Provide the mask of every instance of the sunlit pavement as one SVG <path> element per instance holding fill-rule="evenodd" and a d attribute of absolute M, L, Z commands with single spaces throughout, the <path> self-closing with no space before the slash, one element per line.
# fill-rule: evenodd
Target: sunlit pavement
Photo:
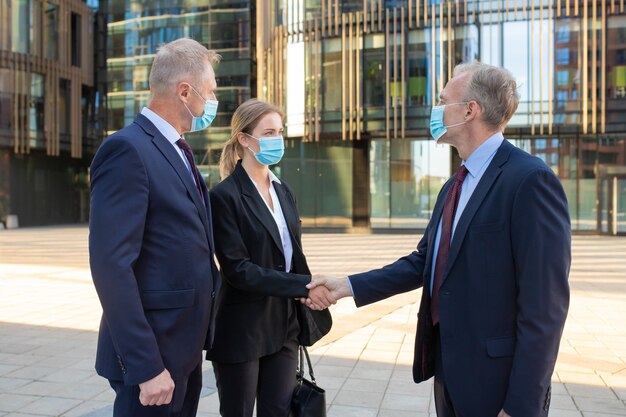
<path fill-rule="evenodd" d="M 55 227 L 31 229 L 0 230 L 0 417 L 35 416 L 110 416 L 113 393 L 105 380 L 96 375 L 93 369 L 97 330 L 101 311 L 91 280 L 88 266 L 87 227 Z M 626 238 L 578 236 L 573 241 L 574 259 L 570 281 L 572 289 L 571 307 L 553 380 L 553 392 L 550 416 L 563 417 L 626 416 Z M 418 417 L 435 416 L 431 382 L 414 384 L 410 375 L 419 293 L 413 291 L 358 310 L 351 300 L 343 300 L 332 308 L 335 324 L 332 332 L 312 349 L 318 383 L 326 389 L 330 417 Z M 313 272 L 347 274 L 381 266 L 413 250 L 420 236 L 412 235 L 305 234 L 304 248 Z M 198 416 L 217 416 L 219 405 L 210 363 L 205 363 L 205 385 Z"/>

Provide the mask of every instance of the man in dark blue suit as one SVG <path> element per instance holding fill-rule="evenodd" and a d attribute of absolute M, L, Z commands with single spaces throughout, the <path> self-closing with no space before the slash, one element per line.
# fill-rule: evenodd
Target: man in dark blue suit
<path fill-rule="evenodd" d="M 480 64 L 464 64 L 455 68 L 454 75 L 440 94 L 440 105 L 432 108 L 431 135 L 440 142 L 455 146 L 464 164 L 441 190 L 430 221 L 416 251 L 383 268 L 343 278 L 316 276 L 309 287 L 324 284 L 338 297 L 353 296 L 358 307 L 375 302 L 395 294 L 423 287 L 419 312 L 413 369 L 414 380 L 419 383 L 433 376 L 437 415 L 441 417 L 538 417 L 547 415 L 550 401 L 550 385 L 569 302 L 568 276 L 571 259 L 571 231 L 566 197 L 557 177 L 541 160 L 518 149 L 503 138 L 502 132 L 517 108 L 519 97 L 512 75 L 504 69 Z"/>
<path fill-rule="evenodd" d="M 207 188 L 195 165 L 192 152 L 182 135 L 186 132 L 207 128 L 215 116 L 217 108 L 214 91 L 217 87 L 212 65 L 219 60 L 219 56 L 192 39 L 180 39 L 160 47 L 150 72 L 151 101 L 132 124 L 109 137 L 99 149 L 91 165 L 90 261 L 93 280 L 103 309 L 98 341 L 96 367 L 97 373 L 108 379 L 115 393 L 114 417 L 171 416 L 191 417 L 196 415 L 202 380 L 202 350 L 211 346 L 213 334 L 214 299 L 220 285 L 220 276 L 215 264 L 210 207 Z"/>

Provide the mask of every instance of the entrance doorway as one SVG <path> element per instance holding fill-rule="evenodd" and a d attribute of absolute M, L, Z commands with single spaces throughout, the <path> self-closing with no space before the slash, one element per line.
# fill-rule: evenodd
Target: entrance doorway
<path fill-rule="evenodd" d="M 626 235 L 626 167 L 620 166 L 601 167 L 599 169 L 599 176 L 598 199 L 599 204 L 598 217 L 598 231 L 603 234 L 614 235 Z"/>

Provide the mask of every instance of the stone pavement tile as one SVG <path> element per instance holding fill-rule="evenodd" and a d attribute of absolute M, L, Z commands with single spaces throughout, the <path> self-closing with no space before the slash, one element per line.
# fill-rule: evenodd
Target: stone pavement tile
<path fill-rule="evenodd" d="M 89 358 L 91 359 L 83 359 L 73 360 L 73 361 L 68 367 L 68 369 L 75 369 L 86 370 L 94 372 L 94 362 L 95 362 L 94 358 Z"/>
<path fill-rule="evenodd" d="M 89 402 L 84 402 L 62 414 L 63 417 L 87 417 L 85 416 L 94 417 L 96 416 L 109 417 L 112 415 L 112 406 L 110 403 L 94 401 L 87 401 Z"/>
<path fill-rule="evenodd" d="M 20 409 L 21 412 L 51 416 L 57 416 L 75 407 L 82 402 L 79 400 L 62 398 L 47 396 L 47 397 L 39 399 L 26 405 Z"/>
<path fill-rule="evenodd" d="M 350 378 L 370 379 L 375 380 L 383 381 L 387 381 L 390 377 L 392 373 L 392 369 L 389 368 L 385 369 L 375 369 L 362 367 L 360 368 L 355 368 L 350 375 Z"/>
<path fill-rule="evenodd" d="M 571 396 L 569 395 L 552 394 L 551 398 L 550 409 L 571 410 L 577 410 L 577 408 L 573 401 Z"/>
<path fill-rule="evenodd" d="M 359 361 L 370 361 L 374 363 L 387 364 L 394 364 L 398 355 L 397 351 L 385 350 L 381 350 L 367 349 L 359 356 Z"/>
<path fill-rule="evenodd" d="M 93 375 L 94 371 L 67 369 L 61 370 L 56 370 L 56 372 L 51 373 L 42 377 L 41 380 L 45 381 L 54 382 L 63 382 L 67 381 L 78 382 L 83 381 Z"/>
<path fill-rule="evenodd" d="M 36 366 L 25 366 L 15 370 L 12 372 L 4 375 L 11 378 L 19 378 L 36 380 L 40 379 L 45 376 L 58 371 L 58 369 L 54 368 L 42 367 Z"/>
<path fill-rule="evenodd" d="M 0 377 L 0 392 L 8 392 L 27 384 L 32 381 L 29 379 L 10 378 L 4 377 Z"/>
<path fill-rule="evenodd" d="M 394 369 L 395 361 L 379 361 L 375 359 L 375 357 L 362 358 L 363 354 L 357 363 L 354 368 L 360 370 L 373 370 L 377 369 L 388 370 Z"/>
<path fill-rule="evenodd" d="M 551 406 L 549 412 L 549 416 L 552 417 L 581 417 L 581 412 L 576 410 L 569 410 L 555 409 L 555 408 Z"/>
<path fill-rule="evenodd" d="M 60 384 L 59 390 L 53 394 L 54 396 L 64 398 L 87 400 L 95 397 L 100 394 L 104 393 L 106 391 L 112 391 L 110 387 L 107 383 L 97 384 L 88 384 L 71 382 L 71 383 Z"/>
<path fill-rule="evenodd" d="M 332 404 L 336 397 L 339 391 L 338 389 L 334 389 L 330 388 L 325 390 L 325 396 L 327 407 Z"/>
<path fill-rule="evenodd" d="M 0 361 L 3 364 L 24 366 L 36 364 L 39 366 L 42 360 L 46 359 L 46 357 L 28 354 L 29 353 L 20 353 L 18 354 L 6 354 Z"/>
<path fill-rule="evenodd" d="M 355 406 L 369 408 L 379 408 L 381 402 L 383 397 L 383 391 L 375 392 L 368 392 L 350 391 L 343 388 L 336 396 L 332 402 L 332 404 L 349 406 Z"/>
<path fill-rule="evenodd" d="M 367 408 L 350 406 L 336 405 L 332 405 L 328 411 L 328 417 L 376 417 L 378 413 L 378 408 Z"/>
<path fill-rule="evenodd" d="M 0 376 L 6 375 L 11 373 L 21 368 L 21 366 L 19 365 L 9 365 L 0 363 Z"/>
<path fill-rule="evenodd" d="M 330 389 L 334 389 L 338 390 L 338 389 L 342 388 L 348 379 L 344 377 L 337 377 L 329 376 L 319 377 L 316 372 L 316 379 L 319 386 L 326 390 Z"/>
<path fill-rule="evenodd" d="M 0 394 L 0 412 L 13 412 L 22 410 L 24 406 L 37 400 L 42 397 L 30 395 L 4 394 Z"/>
<path fill-rule="evenodd" d="M 30 414 L 16 413 L 11 413 L 7 414 L 4 414 L 1 416 L 6 417 L 42 417 L 39 415 Z"/>
<path fill-rule="evenodd" d="M 429 412 L 430 398 L 416 396 L 414 395 L 410 395 L 387 393 L 384 397 L 381 405 L 381 409 L 396 410 L 401 410 L 423 412 Z"/>
<path fill-rule="evenodd" d="M 610 411 L 606 412 L 587 412 L 583 411 L 582 413 L 583 417 L 609 417 L 622 416 L 626 415 L 626 414 L 620 413 L 616 414 Z"/>
<path fill-rule="evenodd" d="M 198 409 L 198 413 L 215 413 L 219 414 L 219 397 L 217 393 L 201 398 L 199 402 Z"/>
<path fill-rule="evenodd" d="M 417 413 L 413 411 L 388 410 L 380 410 L 377 417 L 429 417 L 429 412 L 421 412 Z"/>
<path fill-rule="evenodd" d="M 431 397 L 433 390 L 433 383 L 424 382 L 417 384 L 411 380 L 401 380 L 392 378 L 389 382 L 387 388 L 387 392 L 397 394 L 413 395 L 423 397 Z"/>
<path fill-rule="evenodd" d="M 316 378 L 320 379 L 324 376 L 344 377 L 348 377 L 351 373 L 353 369 L 352 367 L 337 366 L 331 366 L 321 365 L 323 366 L 318 366 L 314 369 Z"/>
<path fill-rule="evenodd" d="M 603 386 L 599 386 L 576 384 L 566 383 L 565 385 L 567 390 L 572 397 L 589 397 L 601 399 L 616 399 L 616 395 L 609 387 Z"/>
<path fill-rule="evenodd" d="M 622 415 L 626 415 L 626 405 L 620 400 L 603 399 L 580 397 L 573 397 L 578 409 L 584 412 L 591 412 L 613 414 Z"/>
<path fill-rule="evenodd" d="M 353 391 L 366 393 L 368 392 L 385 393 L 387 386 L 379 380 L 375 380 L 354 378 L 348 378 L 345 382 L 341 388 L 349 391 Z"/>
<path fill-rule="evenodd" d="M 351 367 L 355 366 L 358 361 L 358 357 L 348 358 L 323 355 L 315 364 L 316 367 L 321 365 L 332 366 L 336 366 Z"/>
<path fill-rule="evenodd" d="M 101 393 L 90 399 L 94 401 L 106 402 L 110 404 L 113 404 L 115 397 L 115 392 L 109 387 L 111 386 L 107 386 L 105 390 Z"/>
<path fill-rule="evenodd" d="M 51 356 L 44 359 L 37 361 L 37 366 L 49 367 L 56 368 L 64 369 L 71 368 L 73 364 L 77 362 L 76 358 L 72 358 L 56 356 Z"/>
<path fill-rule="evenodd" d="M 61 389 L 60 385 L 55 383 L 39 381 L 34 381 L 15 389 L 11 390 L 11 393 L 18 394 L 23 394 L 41 396 L 46 396 L 52 394 Z"/>

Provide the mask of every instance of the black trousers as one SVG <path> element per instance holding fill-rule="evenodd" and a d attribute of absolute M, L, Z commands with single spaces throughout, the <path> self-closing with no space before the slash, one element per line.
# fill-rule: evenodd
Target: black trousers
<path fill-rule="evenodd" d="M 279 352 L 255 360 L 241 363 L 231 364 L 213 362 L 220 402 L 220 413 L 222 417 L 252 417 L 256 398 L 257 417 L 288 417 L 290 410 L 291 399 L 295 383 L 295 376 L 297 365 L 298 343 L 297 338 L 290 338 Z"/>
<path fill-rule="evenodd" d="M 138 385 L 130 386 L 124 385 L 122 381 L 109 381 L 111 387 L 115 390 L 116 394 L 114 405 L 113 417 L 195 417 L 197 411 L 200 394 L 202 386 L 202 361 L 198 365 L 187 378 L 174 381 L 175 387 L 171 403 L 167 405 L 157 406 L 143 406 L 139 400 L 139 396 L 140 390 Z"/>
<path fill-rule="evenodd" d="M 436 413 L 438 417 L 463 417 L 461 414 L 457 412 L 446 387 L 445 378 L 442 362 L 441 343 L 440 339 L 439 326 L 435 326 L 435 355 L 436 353 L 435 364 L 434 395 L 435 401 Z"/>

